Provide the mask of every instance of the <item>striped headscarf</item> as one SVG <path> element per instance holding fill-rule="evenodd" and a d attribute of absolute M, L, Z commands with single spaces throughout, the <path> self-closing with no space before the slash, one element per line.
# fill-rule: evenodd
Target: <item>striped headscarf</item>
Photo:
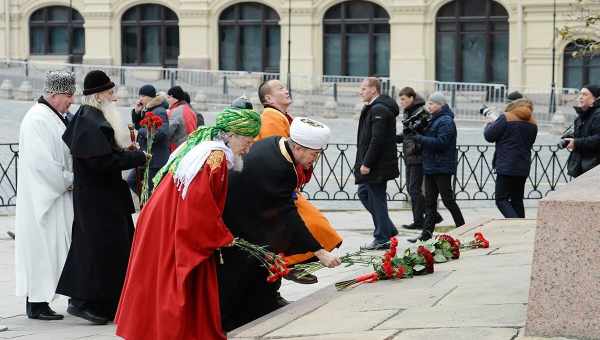
<path fill-rule="evenodd" d="M 260 126 L 261 122 L 259 113 L 253 110 L 228 107 L 222 112 L 217 115 L 215 126 L 204 126 L 200 127 L 190 134 L 187 140 L 175 150 L 165 165 L 159 171 L 153 179 L 155 189 L 167 172 L 174 173 L 177 169 L 182 158 L 191 150 L 200 143 L 213 140 L 217 137 L 219 133 L 228 132 L 238 135 L 252 137 L 257 136 L 260 130 Z"/>

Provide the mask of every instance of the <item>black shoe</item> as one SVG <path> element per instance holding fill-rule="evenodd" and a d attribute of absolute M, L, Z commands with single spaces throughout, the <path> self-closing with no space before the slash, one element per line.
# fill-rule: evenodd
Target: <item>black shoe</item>
<path fill-rule="evenodd" d="M 87 309 L 82 309 L 78 308 L 73 305 L 69 305 L 67 311 L 69 314 L 82 318 L 91 322 L 98 325 L 104 325 L 106 324 L 110 321 L 105 317 L 98 315 Z"/>
<path fill-rule="evenodd" d="M 277 303 L 279 307 L 283 307 L 290 304 L 291 302 L 282 297 L 278 292 L 277 294 Z"/>
<path fill-rule="evenodd" d="M 27 302 L 27 315 L 29 319 L 34 319 L 47 321 L 51 321 L 62 320 L 65 316 L 58 314 L 49 307 L 48 303 L 33 303 Z"/>
<path fill-rule="evenodd" d="M 423 230 L 420 236 L 416 238 L 410 238 L 406 241 L 413 243 L 415 243 L 418 241 L 426 241 L 432 238 L 432 233 L 426 230 Z"/>
<path fill-rule="evenodd" d="M 12 239 L 14 240 L 16 236 L 15 237 L 15 233 L 11 231 L 7 231 L 7 235 Z"/>
<path fill-rule="evenodd" d="M 417 224 L 413 222 L 414 223 L 412 223 L 408 225 L 402 225 L 403 228 L 410 230 L 419 230 L 423 229 L 422 225 Z"/>
<path fill-rule="evenodd" d="M 443 221 L 443 217 L 438 213 L 436 213 L 436 217 L 434 221 L 434 224 L 438 224 L 442 222 Z"/>
<path fill-rule="evenodd" d="M 302 284 L 314 284 L 318 282 L 318 278 L 316 276 L 299 269 L 291 269 L 290 271 L 284 278 L 291 281 Z"/>
<path fill-rule="evenodd" d="M 361 249 L 366 250 L 387 250 L 389 247 L 390 246 L 385 243 L 381 243 L 374 240 L 369 244 L 365 246 L 362 246 Z"/>

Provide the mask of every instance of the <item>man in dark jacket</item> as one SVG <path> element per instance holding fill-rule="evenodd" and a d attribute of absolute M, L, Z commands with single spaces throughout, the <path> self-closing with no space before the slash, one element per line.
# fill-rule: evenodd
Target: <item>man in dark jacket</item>
<path fill-rule="evenodd" d="M 422 154 L 421 147 L 417 142 L 415 136 L 416 131 L 413 131 L 405 127 L 402 134 L 397 135 L 396 142 L 403 144 L 403 153 L 405 165 L 405 173 L 407 189 L 410 196 L 413 216 L 413 223 L 406 225 L 402 225 L 403 228 L 410 229 L 422 229 L 424 222 L 424 196 L 422 191 L 423 175 Z M 399 95 L 400 106 L 403 108 L 403 116 L 404 120 L 422 114 L 425 109 L 425 101 L 421 96 L 417 95 L 414 89 L 410 87 L 406 87 L 400 90 Z M 437 213 L 435 221 L 436 224 L 442 221 L 442 217 Z"/>
<path fill-rule="evenodd" d="M 160 117 L 162 121 L 162 126 L 154 134 L 151 152 L 152 158 L 150 162 L 148 181 L 149 193 L 153 188 L 153 184 L 152 180 L 154 176 L 167 161 L 170 153 L 169 148 L 168 134 L 169 128 L 169 121 L 166 110 L 163 104 L 166 99 L 162 96 L 156 94 L 155 88 L 151 85 L 143 85 L 139 91 L 139 98 L 132 112 L 132 120 L 138 133 L 137 140 L 141 150 L 147 151 L 148 132 L 146 128 L 141 126 L 140 122 L 149 111 L 155 115 Z M 141 181 L 143 181 L 143 168 L 139 169 L 133 170 L 129 173 L 127 180 L 129 187 L 139 196 L 141 192 Z"/>
<path fill-rule="evenodd" d="M 412 242 L 430 240 L 434 230 L 438 195 L 441 195 L 444 206 L 450 211 L 457 228 L 465 224 L 464 219 L 455 199 L 451 183 L 452 175 L 456 174 L 457 160 L 457 153 L 456 146 L 457 132 L 454 120 L 454 115 L 447 103 L 446 99 L 442 93 L 436 92 L 429 97 L 427 105 L 428 110 L 432 115 L 432 119 L 423 134 L 417 134 L 417 141 L 423 146 L 423 164 L 425 187 L 425 210 L 426 208 L 424 227 L 420 237 L 408 240 Z"/>
<path fill-rule="evenodd" d="M 131 215 L 135 210 L 127 184 L 121 177 L 121 171 L 144 165 L 147 158 L 144 153 L 129 145 L 129 131 L 120 121 L 121 117 L 115 105 L 114 84 L 103 71 L 96 70 L 88 73 L 85 77 L 82 104 L 62 138 L 69 148 L 73 159 L 74 180 L 73 185 L 74 220 L 72 231 L 72 243 L 56 291 L 59 294 L 71 297 L 67 312 L 97 324 L 105 324 L 114 318 L 125 277 L 134 231 L 134 227 Z"/>
<path fill-rule="evenodd" d="M 367 78 L 362 82 L 360 92 L 361 99 L 366 103 L 361 112 L 358 129 L 356 161 L 354 167 L 355 180 L 358 185 L 358 196 L 365 208 L 371 213 L 375 227 L 374 234 L 374 240 L 364 249 L 385 249 L 390 238 L 398 234 L 397 230 L 390 218 L 388 213 L 386 189 L 388 180 L 396 178 L 399 174 L 396 142 L 396 117 L 399 113 L 399 107 L 393 99 L 386 95 L 380 95 L 380 82 L 375 78 Z"/>
<path fill-rule="evenodd" d="M 600 163 L 600 87 L 596 85 L 586 85 L 580 90 L 579 102 L 580 106 L 574 108 L 578 116 L 573 125 L 574 129 L 574 133 L 572 137 L 563 139 L 568 143 L 567 148 L 571 153 L 567 162 L 568 173 L 570 176 L 577 177 L 593 168 Z"/>
<path fill-rule="evenodd" d="M 505 218 L 525 218 L 525 212 L 523 203 L 524 187 L 530 171 L 531 157 L 531 150 L 536 138 L 538 129 L 533 114 L 533 103 L 527 99 L 517 99 L 508 104 L 503 115 L 485 125 L 484 135 L 485 139 L 496 144 L 493 162 L 493 166 L 497 174 L 495 192 L 496 205 Z"/>

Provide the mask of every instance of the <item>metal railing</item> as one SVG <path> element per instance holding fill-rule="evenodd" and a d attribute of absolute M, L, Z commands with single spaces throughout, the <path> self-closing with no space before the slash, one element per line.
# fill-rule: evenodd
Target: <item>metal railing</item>
<path fill-rule="evenodd" d="M 18 143 L 0 143 L 0 207 L 16 206 L 17 184 L 18 148 Z"/>
<path fill-rule="evenodd" d="M 303 193 L 311 200 L 339 200 L 346 201 L 358 199 L 352 170 L 356 152 L 356 144 L 329 144 L 320 157 L 315 167 L 312 180 L 303 189 Z M 492 161 L 494 149 L 494 145 L 458 145 L 457 150 L 458 156 L 457 173 L 453 180 L 454 191 L 458 200 L 482 201 L 494 199 L 495 177 L 492 167 Z M 525 199 L 539 199 L 571 180 L 566 171 L 567 151 L 559 150 L 555 145 L 535 145 L 532 150 L 531 167 L 530 175 L 526 183 L 525 194 Z M 0 144 L 0 207 L 16 205 L 17 185 L 17 175 L 18 143 Z M 393 181 L 388 182 L 388 201 L 405 201 L 409 199 L 406 184 L 404 160 L 403 153 L 398 151 L 400 176 Z"/>
<path fill-rule="evenodd" d="M 255 72 L 205 70 L 173 68 L 76 64 L 21 60 L 7 60 L 0 63 L 0 81 L 11 80 L 16 90 L 23 81 L 28 80 L 32 87 L 31 98 L 35 98 L 41 94 L 44 84 L 44 74 L 47 70 L 56 69 L 72 70 L 76 75 L 77 84 L 82 85 L 85 74 L 94 69 L 104 70 L 123 90 L 119 93 L 124 94 L 123 105 L 130 105 L 132 99 L 137 97 L 139 87 L 149 83 L 164 91 L 177 83 L 190 93 L 193 102 L 201 101 L 202 107 L 209 111 L 218 111 L 240 95 L 246 95 L 258 104 L 257 87 L 265 80 L 281 78 L 287 84 L 286 74 Z M 292 74 L 290 80 L 295 103 L 292 109 L 295 115 L 350 115 L 359 113 L 362 105 L 358 96 L 359 86 L 364 77 L 338 76 L 327 75 L 315 77 L 310 75 Z M 458 119 L 483 121 L 478 112 L 482 104 L 495 107 L 499 110 L 504 109 L 505 98 L 508 90 L 504 84 L 497 84 L 444 82 L 429 80 L 399 80 L 394 83 L 388 78 L 382 78 L 382 92 L 396 97 L 401 87 L 410 86 L 425 98 L 434 91 L 441 91 L 446 95 Z M 546 112 L 544 98 L 549 98 L 549 94 L 528 89 L 524 89 L 525 95 L 534 98 L 536 117 L 540 122 L 549 122 L 552 117 L 547 114 L 537 115 L 537 112 Z M 559 109 L 567 110 L 576 98 L 570 89 L 557 91 Z"/>
<path fill-rule="evenodd" d="M 303 188 L 303 192 L 310 200 L 358 200 L 357 192 L 352 170 L 357 146 L 353 144 L 329 144 L 326 150 L 324 150 L 315 167 L 312 180 Z M 493 145 L 458 145 L 457 150 L 458 156 L 457 173 L 453 180 L 454 191 L 458 200 L 493 200 L 495 188 L 495 174 L 492 167 L 493 154 L 495 149 Z M 566 171 L 567 152 L 553 145 L 535 145 L 532 150 L 531 169 L 526 185 L 525 194 L 525 199 L 539 199 L 571 180 Z M 400 176 L 393 181 L 388 182 L 387 196 L 389 201 L 405 201 L 409 199 L 404 171 L 405 167 L 403 153 L 398 151 Z"/>

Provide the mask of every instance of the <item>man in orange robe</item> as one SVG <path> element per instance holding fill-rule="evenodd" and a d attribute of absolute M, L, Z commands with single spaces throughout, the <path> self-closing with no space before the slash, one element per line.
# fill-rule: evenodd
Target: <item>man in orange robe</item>
<path fill-rule="evenodd" d="M 290 126 L 293 119 L 287 112 L 292 102 L 287 88 L 278 80 L 271 80 L 262 84 L 259 88 L 259 98 L 264 107 L 261 117 L 261 128 L 256 140 L 261 140 L 271 136 L 290 137 Z M 299 214 L 304 221 L 314 238 L 320 243 L 322 247 L 328 251 L 340 246 L 342 242 L 342 238 L 336 231 L 322 213 L 303 196 L 299 191 L 311 179 L 313 168 L 307 170 L 300 166 L 297 167 L 298 183 L 298 193 L 296 203 Z M 293 270 L 285 277 L 299 283 L 316 283 L 317 279 L 314 275 L 303 273 Z M 306 261 L 314 257 L 313 252 L 290 256 L 286 258 L 290 266 L 296 264 Z"/>
<path fill-rule="evenodd" d="M 228 169 L 240 171 L 242 163 L 241 156 L 248 151 L 260 129 L 260 117 L 255 111 L 229 108 L 218 115 L 215 126 L 199 128 L 172 154 L 167 163 L 154 178 L 156 189 L 143 209 L 138 219 L 127 274 L 115 320 L 117 325 L 116 334 L 128 340 L 156 340 L 175 339 L 200 340 L 227 339 L 221 327 L 219 296 L 215 257 L 219 259 L 217 249 L 231 245 L 234 238 L 221 218 L 227 195 Z"/>

